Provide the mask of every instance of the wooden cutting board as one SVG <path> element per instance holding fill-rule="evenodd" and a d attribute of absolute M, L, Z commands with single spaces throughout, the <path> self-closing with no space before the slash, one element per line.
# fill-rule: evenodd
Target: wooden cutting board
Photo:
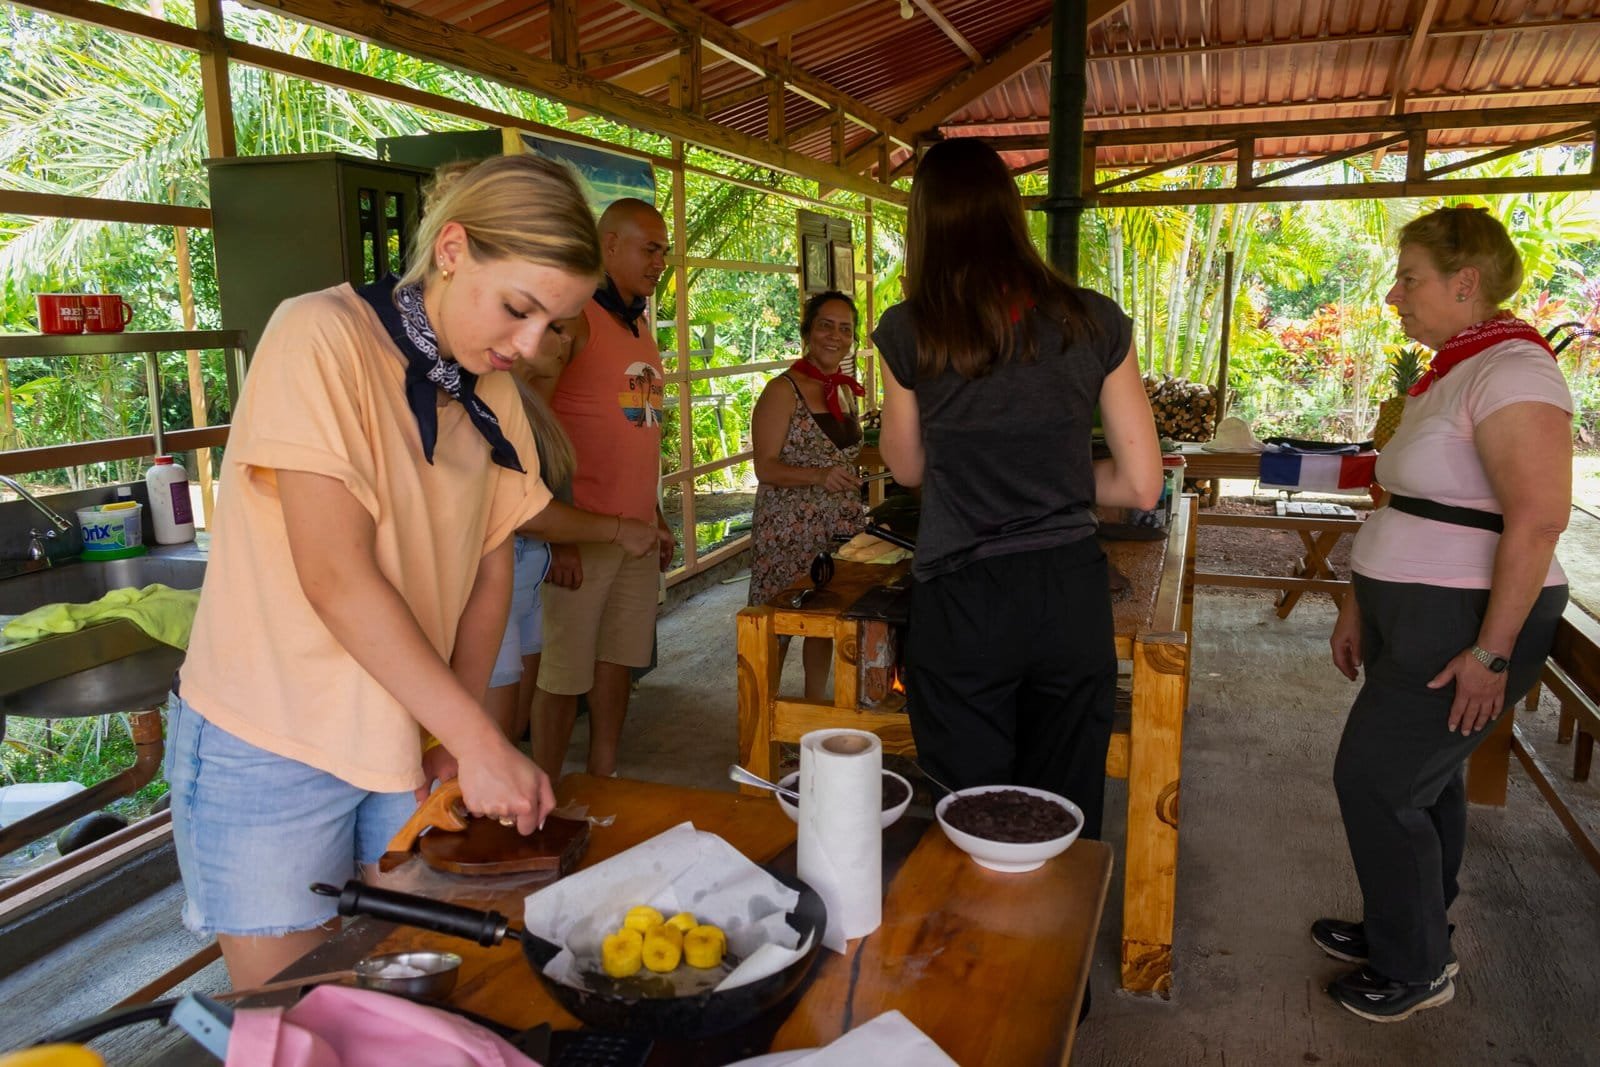
<path fill-rule="evenodd" d="M 589 821 L 550 816 L 541 829 L 525 837 L 513 826 L 503 826 L 497 819 L 473 817 L 465 812 L 458 781 L 447 782 L 428 798 L 389 844 L 389 850 L 380 861 L 380 870 L 389 871 L 419 853 L 430 866 L 445 873 L 482 876 L 521 873 L 543 873 L 558 877 L 570 872 L 583 855 L 589 840 Z"/>

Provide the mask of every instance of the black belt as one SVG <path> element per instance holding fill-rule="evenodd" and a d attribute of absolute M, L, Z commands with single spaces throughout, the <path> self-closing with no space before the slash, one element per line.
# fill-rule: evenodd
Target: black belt
<path fill-rule="evenodd" d="M 1390 494 L 1387 504 L 1395 510 L 1435 521 L 1485 530 L 1498 534 L 1504 532 L 1504 518 L 1501 514 L 1478 509 L 1449 505 L 1429 499 Z"/>

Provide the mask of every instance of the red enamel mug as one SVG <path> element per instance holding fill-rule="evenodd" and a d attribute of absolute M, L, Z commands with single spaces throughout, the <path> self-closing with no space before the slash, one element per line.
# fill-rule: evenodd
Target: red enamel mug
<path fill-rule="evenodd" d="M 47 334 L 78 334 L 83 332 L 85 322 L 83 298 L 80 294 L 36 294 L 40 332 Z"/>
<path fill-rule="evenodd" d="M 84 331 L 90 333 L 120 333 L 132 319 L 132 307 L 118 294 L 86 294 L 82 296 L 83 305 Z"/>

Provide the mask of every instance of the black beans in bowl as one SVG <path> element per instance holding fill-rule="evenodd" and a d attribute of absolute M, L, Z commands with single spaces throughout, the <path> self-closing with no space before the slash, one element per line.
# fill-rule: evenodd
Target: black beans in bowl
<path fill-rule="evenodd" d="M 944 810 L 942 817 L 947 824 L 959 831 L 988 840 L 1019 844 L 1049 841 L 1065 836 L 1077 828 L 1077 818 L 1059 803 L 1015 789 L 1000 789 L 956 797 Z"/>

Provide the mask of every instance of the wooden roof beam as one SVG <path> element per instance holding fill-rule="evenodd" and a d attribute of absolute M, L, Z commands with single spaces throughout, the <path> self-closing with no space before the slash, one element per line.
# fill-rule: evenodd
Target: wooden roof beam
<path fill-rule="evenodd" d="M 1184 156 L 1143 168 L 1133 172 L 1122 174 L 1094 186 L 1094 195 L 1121 185 L 1127 184 L 1180 167 L 1186 166 L 1212 158 L 1222 153 L 1235 150 L 1239 147 L 1237 142 L 1230 140 L 1188 154 Z"/>
<path fill-rule="evenodd" d="M 1134 129 L 1106 129 L 1086 131 L 1086 142 L 1099 146 L 1153 145 L 1215 141 L 1221 138 L 1267 140 L 1279 138 L 1393 133 L 1411 129 L 1447 129 L 1531 126 L 1595 121 L 1596 104 L 1588 103 L 1511 108 L 1469 109 L 1446 111 L 1408 112 L 1402 116 L 1380 115 L 1268 122 L 1154 126 Z M 1048 134 L 983 135 L 983 139 L 1000 151 L 1047 150 Z"/>
<path fill-rule="evenodd" d="M 797 0 L 779 10 L 736 25 L 736 31 L 758 45 L 773 45 L 782 38 L 812 27 L 862 5 L 870 0 Z M 641 94 L 660 87 L 671 73 L 669 57 L 664 57 L 609 79 L 615 87 Z"/>
<path fill-rule="evenodd" d="M 1229 52 L 1298 47 L 1380 43 L 1412 40 L 1413 31 L 1373 31 L 1344 34 L 1329 34 L 1313 37 L 1295 37 L 1261 40 L 1193 44 L 1115 52 L 1091 52 L 1088 57 L 1090 63 L 1128 60 L 1162 59 L 1193 55 L 1212 55 Z M 1530 33 L 1554 30 L 1567 30 L 1600 24 L 1600 16 L 1581 16 L 1485 26 L 1430 27 L 1427 36 L 1433 38 L 1481 36 L 1493 33 Z"/>
<path fill-rule="evenodd" d="M 643 40 L 582 53 L 580 57 L 579 67 L 583 72 L 647 58 L 660 57 L 664 65 L 679 54 L 688 41 L 688 34 L 669 33 Z"/>
<path fill-rule="evenodd" d="M 1443 175 L 1472 167 L 1511 155 L 1515 155 L 1553 144 L 1600 135 L 1600 123 L 1585 123 L 1543 137 L 1519 141 L 1503 147 L 1435 168 L 1424 171 L 1424 177 L 1431 180 Z"/>
<path fill-rule="evenodd" d="M 970 68 L 946 86 L 913 107 L 903 120 L 904 127 L 916 135 L 929 131 L 953 114 L 1048 55 L 1052 45 L 1051 18 L 1047 17 L 1023 32 L 990 57 Z M 1125 4 L 1128 0 L 1088 0 L 1088 24 L 1094 25 Z"/>
<path fill-rule="evenodd" d="M 911 0 L 947 38 L 975 64 L 983 64 L 983 56 L 955 27 L 946 17 L 939 12 L 932 0 Z"/>
<path fill-rule="evenodd" d="M 881 131 L 909 146 L 914 138 L 894 118 L 851 96 L 795 65 L 772 48 L 757 44 L 726 24 L 705 16 L 684 0 L 618 0 L 624 5 L 671 28 L 691 34 L 723 54 L 746 66 L 759 76 L 779 76 L 790 89 L 810 97 L 827 106 L 841 110 L 847 116 L 874 130 Z"/>
<path fill-rule="evenodd" d="M 453 67 L 580 108 L 644 130 L 687 141 L 733 157 L 802 176 L 875 199 L 904 204 L 906 195 L 885 185 L 653 100 L 625 91 L 573 69 L 476 36 L 410 10 L 371 0 L 249 0 L 249 4 Z"/>
<path fill-rule="evenodd" d="M 1273 202 L 1302 202 L 1355 199 L 1424 198 L 1451 195 L 1506 195 L 1530 192 L 1592 191 L 1600 188 L 1600 174 L 1582 173 L 1578 174 L 1503 178 L 1479 178 L 1442 181 L 1410 181 L 1366 182 L 1319 185 L 1277 186 L 1243 189 L 1218 188 L 1132 191 L 1096 197 L 1092 206 L 1097 208 L 1171 206 Z"/>
<path fill-rule="evenodd" d="M 704 98 L 702 102 L 702 114 L 713 115 L 720 112 L 769 95 L 770 87 L 768 80 L 758 80 L 744 86 Z"/>
<path fill-rule="evenodd" d="M 1150 126 L 1140 126 L 1140 130 L 1159 131 L 1180 125 L 1162 126 L 1161 120 L 1189 118 L 1195 116 L 1235 116 L 1295 109 L 1328 108 L 1387 107 L 1390 99 L 1386 94 L 1297 103 L 1280 101 L 1270 103 L 1186 108 L 1146 112 L 1087 114 L 1084 122 L 1089 125 L 1124 122 L 1152 122 Z M 1600 93 L 1600 84 L 1573 85 L 1473 91 L 1441 91 L 1407 96 L 1411 104 L 1448 102 L 1452 103 L 1486 101 L 1508 97 L 1569 96 L 1582 93 Z M 1047 115 L 978 121 L 966 120 L 941 124 L 937 131 L 944 136 L 989 136 L 981 131 L 1003 126 L 1012 128 L 1030 125 L 1048 127 Z M 1406 115 L 1435 114 L 1427 111 L 1409 111 Z M 1567 104 L 1530 105 L 1536 107 L 1563 107 Z"/>
<path fill-rule="evenodd" d="M 1354 147 L 1326 154 L 1277 171 L 1253 175 L 1249 185 L 1257 187 L 1361 155 L 1383 151 L 1395 144 L 1409 141 L 1420 133 L 1402 132 Z"/>
<path fill-rule="evenodd" d="M 1422 55 L 1427 46 L 1428 31 L 1438 8 L 1439 0 L 1421 0 L 1421 9 L 1407 45 L 1403 49 L 1391 78 L 1391 111 L 1397 115 L 1403 113 L 1406 95 Z"/>

